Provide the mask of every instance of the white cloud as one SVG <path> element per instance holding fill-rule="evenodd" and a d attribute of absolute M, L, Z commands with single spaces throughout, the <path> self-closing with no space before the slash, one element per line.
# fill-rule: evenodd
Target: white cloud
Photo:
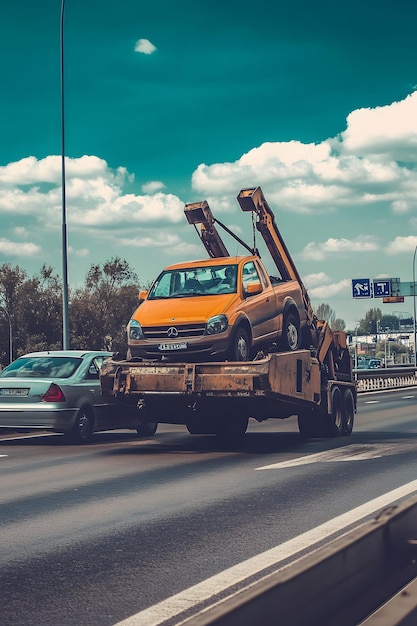
<path fill-rule="evenodd" d="M 71 227 L 87 226 L 99 228 L 108 228 L 123 227 L 127 225 L 153 223 L 163 220 L 165 224 L 176 223 L 184 219 L 183 213 L 184 203 L 176 196 L 155 191 L 163 184 L 155 181 L 151 184 L 152 195 L 125 194 L 123 188 L 125 183 L 132 180 L 131 175 L 122 167 L 112 170 L 104 160 L 91 156 L 85 156 L 74 159 L 66 158 L 66 192 L 67 220 Z M 62 194 L 61 189 L 61 156 L 49 156 L 41 160 L 32 157 L 28 157 L 0 168 L 0 214 L 26 215 L 41 223 L 47 223 L 48 227 L 58 228 L 61 223 Z"/>
<path fill-rule="evenodd" d="M 87 257 L 90 253 L 90 251 L 86 248 L 76 249 L 72 246 L 68 246 L 68 252 L 73 255 L 78 257 L 83 258 Z"/>
<path fill-rule="evenodd" d="M 0 254 L 17 257 L 32 257 L 38 255 L 41 251 L 40 246 L 30 243 L 13 242 L 3 238 L 0 238 Z"/>
<path fill-rule="evenodd" d="M 189 258 L 201 258 L 204 254 L 202 246 L 195 244 L 191 244 L 183 240 L 178 234 L 163 232 L 159 230 L 133 237 L 122 237 L 119 239 L 120 245 L 127 247 L 160 249 L 161 253 L 165 256 L 173 256 L 178 257 L 181 262 Z"/>
<path fill-rule="evenodd" d="M 146 194 L 151 194 L 161 190 L 161 189 L 165 188 L 165 186 L 163 182 L 159 181 L 149 181 L 149 182 L 141 186 L 142 191 Z"/>
<path fill-rule="evenodd" d="M 351 285 L 351 279 L 344 279 L 336 283 L 332 283 L 316 287 L 309 289 L 309 294 L 311 298 L 315 298 L 326 299 L 330 298 L 338 294 L 346 293 L 350 293 Z"/>
<path fill-rule="evenodd" d="M 305 144 L 299 141 L 279 142 L 267 142 L 252 149 L 233 162 L 208 164 L 201 163 L 192 175 L 192 187 L 204 196 L 221 197 L 230 196 L 230 189 L 240 189 L 252 181 L 261 186 L 269 201 L 282 210 L 306 214 L 330 213 L 346 207 L 386 207 L 396 214 L 417 210 L 417 90 L 404 100 L 385 107 L 373 109 L 361 109 L 350 114 L 347 119 L 348 129 L 337 137 L 315 144 Z M 236 206 L 223 203 L 222 209 L 229 210 Z"/>
<path fill-rule="evenodd" d="M 303 279 L 304 284 L 308 287 L 307 288 L 313 287 L 321 284 L 330 282 L 330 278 L 323 272 L 317 272 L 319 273 L 314 273 L 306 275 Z"/>
<path fill-rule="evenodd" d="M 338 255 L 342 255 L 345 253 L 352 253 L 373 252 L 378 250 L 378 244 L 373 236 L 361 236 L 353 240 L 350 240 L 346 238 L 330 238 L 321 243 L 311 242 L 307 244 L 301 253 L 301 257 L 308 260 L 323 260 L 331 256 Z"/>
<path fill-rule="evenodd" d="M 141 53 L 148 55 L 149 55 L 156 51 L 157 48 L 147 39 L 138 39 L 135 45 L 135 51 Z"/>
<path fill-rule="evenodd" d="M 15 236 L 22 238 L 27 238 L 29 235 L 29 231 L 27 228 L 20 226 L 13 228 L 12 231 Z"/>
<path fill-rule="evenodd" d="M 417 157 L 417 90 L 408 96 L 404 100 L 387 105 L 373 108 L 361 108 L 350 113 L 347 118 L 347 129 L 340 136 L 341 147 L 344 153 L 354 153 L 358 155 L 379 155 L 385 158 L 400 161 L 415 161 Z"/>
<path fill-rule="evenodd" d="M 415 250 L 417 245 L 417 235 L 411 235 L 407 236 L 398 236 L 392 241 L 388 245 L 386 249 L 387 253 L 394 255 L 406 253 L 409 253 Z"/>

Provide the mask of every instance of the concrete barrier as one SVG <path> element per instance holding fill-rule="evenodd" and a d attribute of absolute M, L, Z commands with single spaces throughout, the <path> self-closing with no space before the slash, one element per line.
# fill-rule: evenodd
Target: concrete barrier
<path fill-rule="evenodd" d="M 416 626 L 417 622 L 417 497 L 398 505 L 384 509 L 376 518 L 282 570 L 269 576 L 190 619 L 180 622 L 185 626 L 356 626 Z"/>

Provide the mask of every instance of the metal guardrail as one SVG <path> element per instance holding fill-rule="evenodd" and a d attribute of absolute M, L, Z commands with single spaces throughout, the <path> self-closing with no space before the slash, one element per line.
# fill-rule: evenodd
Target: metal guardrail
<path fill-rule="evenodd" d="M 417 369 L 414 367 L 389 367 L 372 370 L 354 370 L 354 375 L 357 382 L 357 392 L 365 392 L 406 387 L 417 386 Z"/>

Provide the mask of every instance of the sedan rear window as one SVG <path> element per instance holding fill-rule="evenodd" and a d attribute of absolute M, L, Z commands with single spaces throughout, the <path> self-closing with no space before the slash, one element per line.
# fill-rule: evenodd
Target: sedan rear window
<path fill-rule="evenodd" d="M 57 357 L 44 356 L 40 357 L 22 357 L 17 359 L 4 369 L 0 374 L 0 378 L 32 377 L 45 378 L 69 378 L 74 374 L 82 362 L 81 358 L 73 357 Z"/>

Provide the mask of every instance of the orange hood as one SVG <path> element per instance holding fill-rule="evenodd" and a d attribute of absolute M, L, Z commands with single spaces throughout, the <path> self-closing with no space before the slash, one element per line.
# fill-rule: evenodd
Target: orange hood
<path fill-rule="evenodd" d="M 237 294 L 219 294 L 210 296 L 197 296 L 157 300 L 145 300 L 136 310 L 131 318 L 138 320 L 142 326 L 159 326 L 172 324 L 174 322 L 178 324 L 185 323 L 204 323 L 210 318 L 219 314 L 226 313 L 232 303 L 238 298 Z"/>

